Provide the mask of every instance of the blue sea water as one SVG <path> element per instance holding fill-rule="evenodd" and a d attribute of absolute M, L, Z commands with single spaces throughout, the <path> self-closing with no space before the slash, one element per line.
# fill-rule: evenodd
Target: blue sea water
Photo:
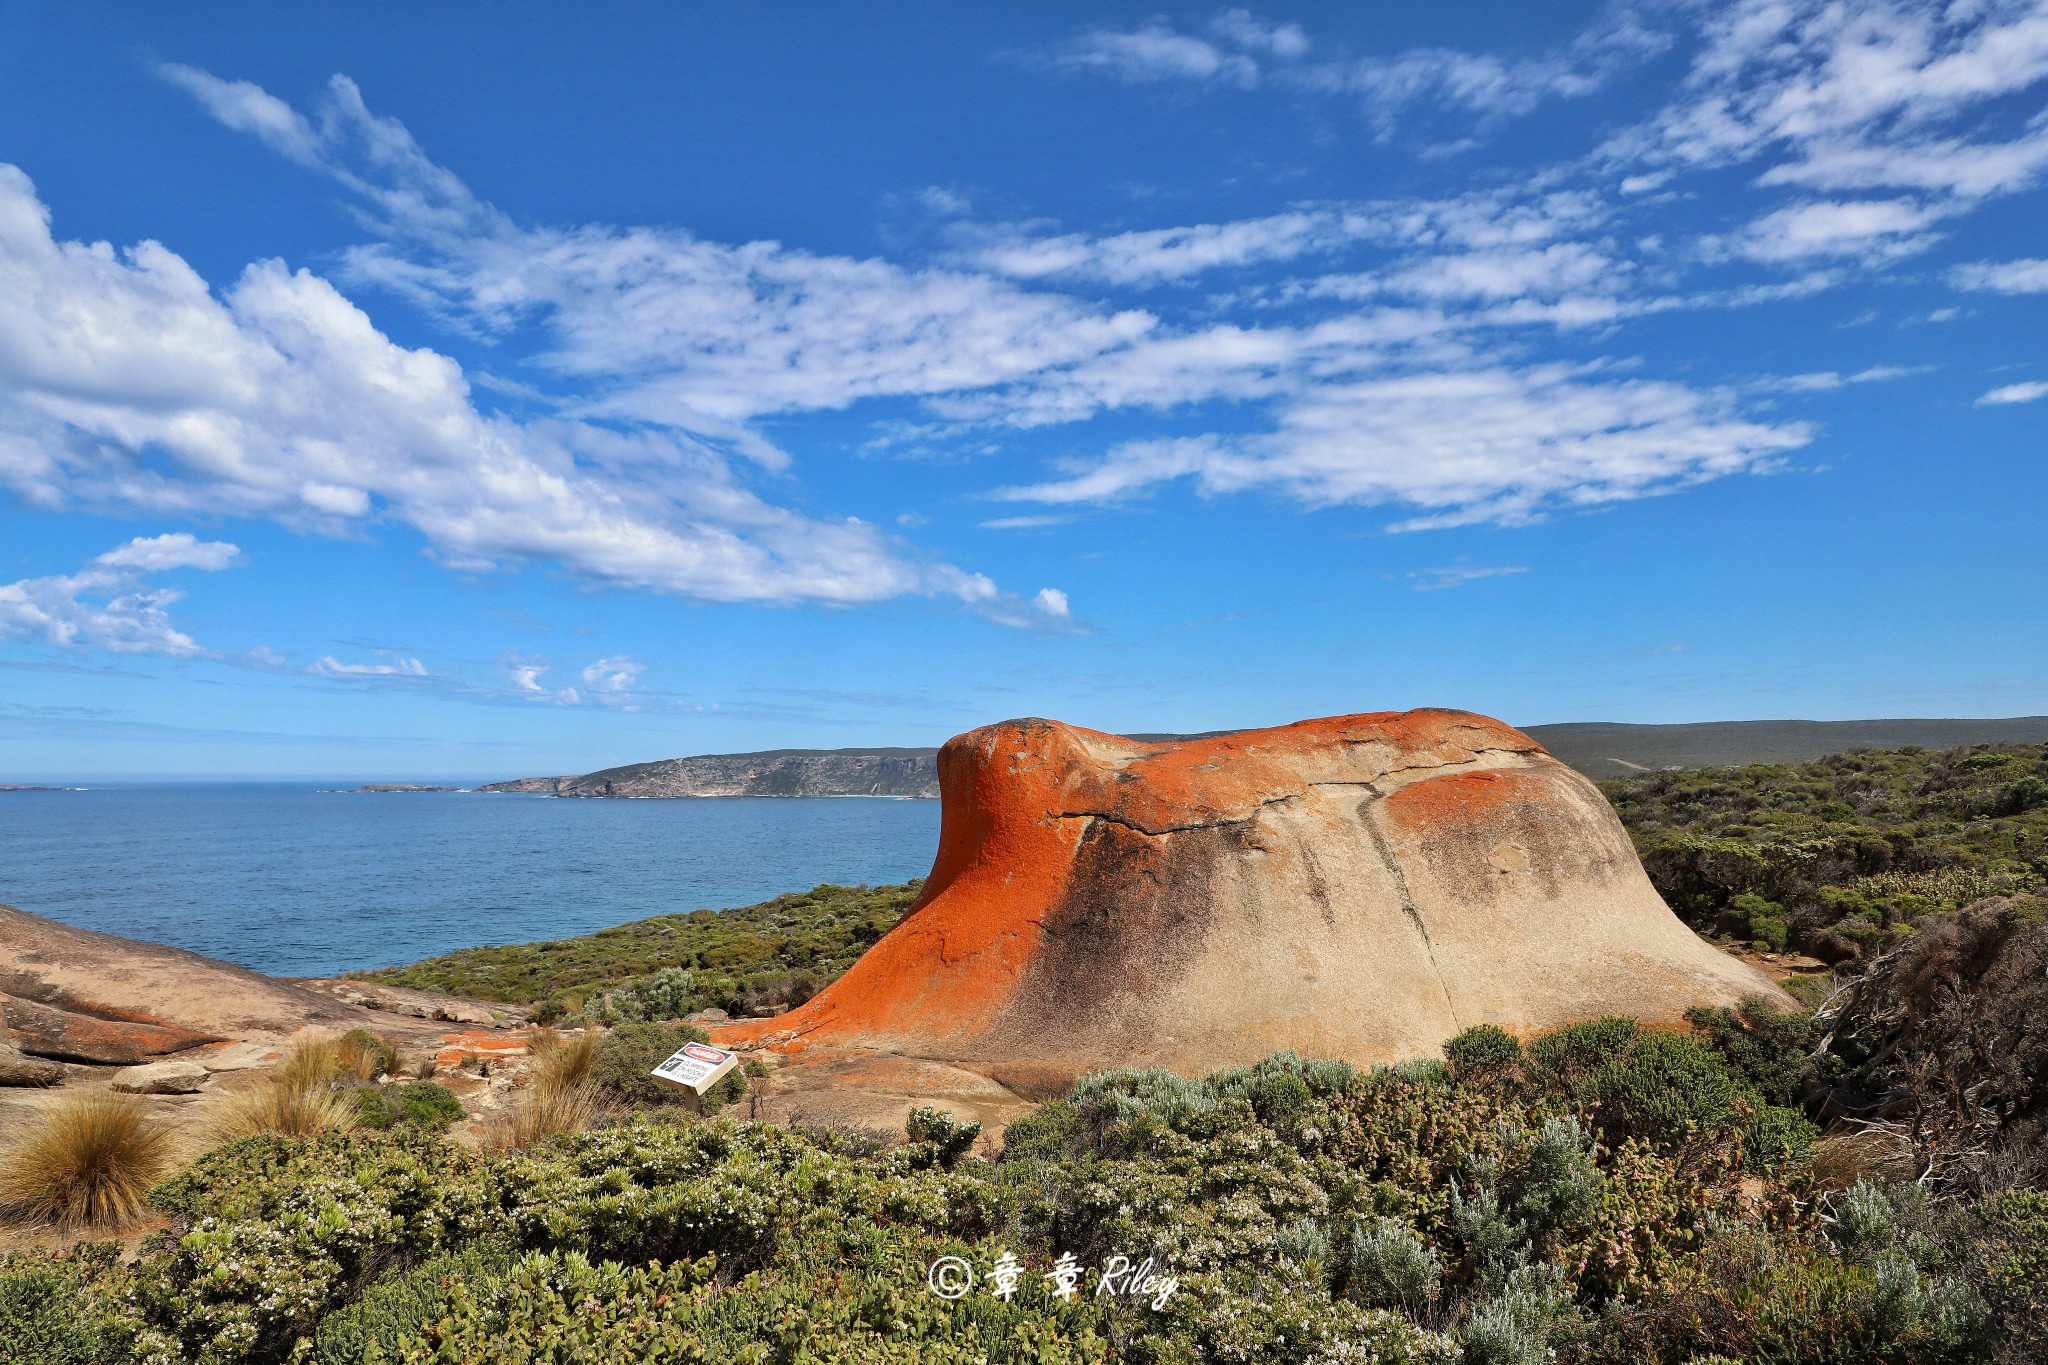
<path fill-rule="evenodd" d="M 0 902 L 82 928 L 170 944 L 278 975 L 315 976 L 413 961 L 461 947 L 572 936 L 656 914 L 742 905 L 825 882 L 887 884 L 925 875 L 938 842 L 939 802 L 856 798 L 601 800 L 468 793 L 368 794 L 323 790 L 316 784 L 121 785 L 80 791 L 0 793 Z"/>

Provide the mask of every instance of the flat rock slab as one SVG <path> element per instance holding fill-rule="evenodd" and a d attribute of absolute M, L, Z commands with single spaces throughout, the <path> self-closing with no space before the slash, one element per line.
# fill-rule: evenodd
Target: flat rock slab
<path fill-rule="evenodd" d="M 11 1045 L 0 1044 L 0 1086 L 17 1086 L 40 1087 L 56 1085 L 63 1079 L 64 1067 L 54 1061 L 28 1056 Z"/>
<path fill-rule="evenodd" d="M 412 1019 L 490 1027 L 515 1027 L 526 1022 L 528 1011 L 523 1007 L 506 1004 L 481 1002 L 446 994 L 355 979 L 294 979 L 291 984 L 332 998 L 342 1003 Z"/>
<path fill-rule="evenodd" d="M 110 1088 L 117 1092 L 140 1095 L 179 1094 L 197 1093 L 205 1086 L 210 1074 L 205 1067 L 193 1062 L 173 1060 L 123 1068 L 110 1077 Z"/>
<path fill-rule="evenodd" d="M 0 993 L 0 1008 L 20 1050 L 36 1056 L 74 1062 L 108 1065 L 130 1065 L 211 1042 L 221 1041 L 220 1037 L 177 1026 L 117 1016 L 124 1012 L 108 1006 L 68 1008 Z"/>
<path fill-rule="evenodd" d="M 892 1137 L 902 1137 L 909 1114 L 919 1107 L 937 1108 L 984 1125 L 983 1150 L 993 1151 L 1008 1124 L 1030 1112 L 1036 1105 L 985 1075 L 936 1061 L 860 1049 L 813 1047 L 779 1057 L 779 1064 L 767 1081 L 749 1083 L 753 1093 L 744 1116 L 780 1123 L 796 1122 L 855 1129 Z"/>

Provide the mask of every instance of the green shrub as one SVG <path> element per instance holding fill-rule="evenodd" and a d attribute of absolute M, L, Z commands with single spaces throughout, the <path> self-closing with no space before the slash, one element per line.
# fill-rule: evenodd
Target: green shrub
<path fill-rule="evenodd" d="M 2048 1360 L 2048 1193 L 2030 1190 L 2009 1192 L 1984 1202 L 1973 1211 L 1972 1273 L 2001 1339 L 2009 1344 L 2012 1360 Z"/>
<path fill-rule="evenodd" d="M 326 1316 L 315 1333 L 315 1358 L 323 1365 L 358 1365 L 377 1356 L 395 1357 L 405 1343 L 417 1337 L 451 1296 L 450 1291 L 457 1284 L 481 1284 L 507 1271 L 518 1255 L 510 1241 L 489 1238 L 451 1253 L 431 1256 L 408 1269 L 385 1275 L 371 1284 L 356 1301 Z"/>
<path fill-rule="evenodd" d="M 911 1144 L 930 1147 L 930 1163 L 950 1169 L 978 1140 L 982 1131 L 981 1121 L 972 1119 L 962 1121 L 946 1110 L 928 1107 L 920 1107 L 912 1110 L 906 1122 L 906 1134 Z M 915 1159 L 922 1160 L 925 1154 L 921 1153 Z"/>
<path fill-rule="evenodd" d="M 1348 1250 L 1348 1295 L 1368 1307 L 1399 1309 L 1414 1317 L 1419 1316 L 1437 1295 L 1445 1271 L 1441 1255 L 1398 1219 L 1379 1218 L 1370 1225 L 1359 1223 L 1352 1229 Z"/>
<path fill-rule="evenodd" d="M 1784 951 L 1789 931 L 1789 923 L 1784 906 L 1752 893 L 1746 892 L 1732 897 L 1726 915 L 1747 938 L 1774 951 Z"/>
<path fill-rule="evenodd" d="M 1057 1160 L 1070 1154 L 1078 1145 L 1086 1129 L 1086 1124 L 1079 1110 L 1067 1099 L 1055 1099 L 1044 1103 L 1031 1113 L 1009 1124 L 1004 1133 L 1001 1159 L 1005 1164 Z"/>
<path fill-rule="evenodd" d="M 1443 1044 L 1444 1057 L 1453 1075 L 1461 1079 L 1484 1079 L 1508 1074 L 1522 1061 L 1523 1049 L 1516 1038 L 1494 1025 L 1482 1024 L 1466 1029 Z"/>
<path fill-rule="evenodd" d="M 398 1123 L 412 1124 L 434 1131 L 441 1131 L 464 1118 L 467 1113 L 455 1093 L 433 1082 L 421 1081 L 383 1087 L 363 1085 L 346 1092 L 358 1123 L 370 1129 L 387 1129 Z"/>
<path fill-rule="evenodd" d="M 97 1365 L 126 1358 L 126 1336 L 117 1305 L 123 1278 L 118 1266 L 122 1248 L 118 1242 L 84 1242 L 65 1255 L 17 1254 L 0 1256 L 0 1365 Z"/>
<path fill-rule="evenodd" d="M 696 1026 L 652 1022 L 623 1024 L 609 1030 L 600 1038 L 591 1078 L 610 1098 L 623 1105 L 663 1105 L 684 1103 L 686 1093 L 679 1087 L 652 1077 L 652 1069 L 688 1042 L 708 1042 L 709 1035 Z"/>
<path fill-rule="evenodd" d="M 1768 1103 L 1780 1106 L 1797 1106 L 1807 1086 L 1821 1079 L 1808 1055 L 1817 1040 L 1811 1014 L 1775 1010 L 1761 999 L 1750 996 L 1735 1009 L 1699 1006 L 1687 1011 L 1687 1019 L 1699 1034 L 1701 1043 L 1720 1055 L 1733 1073 Z"/>

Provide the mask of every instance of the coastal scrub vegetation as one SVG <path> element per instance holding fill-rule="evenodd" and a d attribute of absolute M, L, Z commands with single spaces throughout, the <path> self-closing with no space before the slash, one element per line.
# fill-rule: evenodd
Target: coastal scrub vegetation
<path fill-rule="evenodd" d="M 2048 745 L 1981 745 L 1933 753 L 1916 748 L 1836 754 L 1807 764 L 1659 772 L 1601 784 L 1632 836 L 1654 883 L 1675 912 L 1699 930 L 1781 951 L 1799 951 L 1832 963 L 1867 960 L 1894 946 L 1920 922 L 1992 897 L 2036 897 L 2048 890 Z"/>
<path fill-rule="evenodd" d="M 534 1008 L 536 1022 L 625 1023 L 676 1019 L 695 1011 L 716 1007 L 734 1015 L 779 1011 L 802 1003 L 837 977 L 900 920 L 923 886 L 919 881 L 883 887 L 825 885 L 745 907 L 663 915 L 603 930 L 588 936 L 535 943 L 470 948 L 415 964 L 359 974 L 365 979 Z"/>
<path fill-rule="evenodd" d="M 1863 1177 L 1835 1187 L 1815 1180 L 1808 1121 L 1772 1100 L 1709 1031 L 1657 1033 L 1611 1018 L 1521 1043 L 1491 1030 L 1460 1035 L 1445 1058 L 1370 1071 L 1284 1054 L 1194 1080 L 1158 1070 L 1099 1073 L 1012 1126 L 993 1160 L 970 1154 L 979 1130 L 936 1109 L 914 1115 L 908 1141 L 887 1149 L 862 1134 L 655 1112 L 507 1152 L 478 1152 L 416 1128 L 246 1137 L 208 1152 L 149 1196 L 170 1226 L 125 1263 L 110 1243 L 0 1259 L 0 1362 L 563 1362 L 578 1360 L 1189 1365 L 1193 1362 L 1677 1365 L 1714 1361 L 1947 1363 L 2036 1360 L 2048 1303 L 2048 1196 Z M 927 1289 L 929 1267 L 951 1255 L 977 1278 L 967 1295 L 949 1302 Z M 1140 1292 L 1097 1292 L 1117 1257 L 1158 1268 Z M 1008 1299 L 988 1292 L 1006 1254 L 1022 1270 Z M 1061 1299 L 1054 1270 L 1064 1255 L 1082 1271 L 1075 1296 Z"/>
<path fill-rule="evenodd" d="M 1606 785 L 1661 892 L 1703 935 L 1825 963 L 1798 983 L 1807 1008 L 1696 1009 L 1679 1031 L 1602 1018 L 1527 1040 L 1481 1025 L 1445 1042 L 1442 1058 L 1370 1070 L 1285 1054 L 1197 1079 L 1147 1070 L 1090 1075 L 1009 1128 L 993 1158 L 974 1154 L 980 1130 L 936 1109 L 916 1112 L 895 1147 L 868 1133 L 710 1119 L 650 1103 L 630 1083 L 695 1029 L 664 1023 L 703 1008 L 774 1009 L 819 988 L 901 916 L 919 888 L 823 888 L 737 911 L 660 917 L 577 940 L 475 950 L 378 975 L 401 983 L 544 1007 L 609 1031 L 539 1036 L 521 1129 L 477 1152 L 415 1122 L 245 1136 L 207 1153 L 148 1195 L 168 1227 L 126 1260 L 115 1243 L 0 1257 L 0 1365 L 26 1361 L 230 1365 L 294 1361 L 1006 1362 L 1171 1365 L 1207 1362 L 1643 1365 L 2014 1365 L 2048 1358 L 2048 813 L 2039 799 L 2048 746 L 1981 746 L 1942 753 L 1849 754 L 1807 765 L 1648 775 Z M 365 1088 L 339 1049 L 285 1068 L 317 1095 Z M 925 1287 L 929 1266 L 950 1255 L 978 1277 L 966 1296 L 947 1301 Z M 1155 1268 L 1148 1291 L 1097 1292 L 1116 1258 Z M 1067 1255 L 1083 1274 L 1071 1300 L 1048 1277 Z M 1006 1256 L 1021 1271 L 1009 1298 L 988 1292 Z"/>

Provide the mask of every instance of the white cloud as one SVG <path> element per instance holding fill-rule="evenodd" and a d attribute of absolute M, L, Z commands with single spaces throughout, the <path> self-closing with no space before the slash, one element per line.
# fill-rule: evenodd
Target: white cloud
<path fill-rule="evenodd" d="M 1846 376 L 1832 370 L 1778 377 L 1761 381 L 1755 387 L 1786 392 L 1805 393 L 1834 391 L 1849 385 L 1891 381 L 1927 373 L 1935 367 L 1923 366 L 1873 366 Z"/>
<path fill-rule="evenodd" d="M 2039 128 L 2010 143 L 1958 140 L 1941 122 L 1972 111 L 1987 99 L 2025 89 L 2048 75 L 2048 10 L 2037 0 L 1943 3 L 1932 0 L 1887 0 L 1848 5 L 1826 0 L 1741 0 L 1712 13 L 1683 94 L 1659 119 L 1652 133 L 1661 153 L 1696 164 L 1725 164 L 1780 147 L 1793 158 L 1769 171 L 1768 181 L 1831 188 L 1910 186 L 1981 195 L 2030 176 L 2038 162 L 2027 154 L 1994 167 L 2000 151 L 2032 144 Z"/>
<path fill-rule="evenodd" d="M 1896 197 L 1794 205 L 1768 213 L 1735 240 L 1741 254 L 1765 262 L 1793 261 L 1819 254 L 1857 255 L 1876 262 L 1921 249 L 1932 240 L 1926 225 L 1992 195 L 2012 193 L 2037 182 L 2048 163 L 2048 113 L 2019 124 L 1999 102 L 2048 79 L 2048 4 L 2041 0 L 1741 0 L 1706 12 L 1702 44 L 1679 94 L 1653 122 L 1617 137 L 1607 151 L 1622 164 L 1723 166 L 1770 158 L 1755 183 L 1831 192 L 1892 192 Z"/>
<path fill-rule="evenodd" d="M 1794 262 L 1820 257 L 1857 257 L 1875 263 L 1924 250 L 1939 238 L 1930 228 L 1945 215 L 1937 208 L 1903 200 L 1810 203 L 1792 206 L 1764 215 L 1726 244 L 1729 250 L 1748 259 L 1770 263 Z"/>
<path fill-rule="evenodd" d="M 373 663 L 347 663 L 337 660 L 331 655 L 323 655 L 307 672 L 315 676 L 338 679 L 359 679 L 372 678 L 395 679 L 426 679 L 433 676 L 428 668 L 416 657 L 401 657 Z"/>
<path fill-rule="evenodd" d="M 1290 212 L 1257 219 L 1121 233 L 1103 237 L 1074 234 L 1034 237 L 1012 231 L 989 234 L 993 239 L 973 248 L 970 258 L 981 268 L 1024 280 L 1077 275 L 1126 286 L 1176 281 L 1210 270 L 1292 259 L 1311 251 L 1337 248 L 1358 236 L 1365 224 L 1355 215 L 1325 210 Z"/>
<path fill-rule="evenodd" d="M 1295 60 L 1305 55 L 1311 43 L 1298 23 L 1275 23 L 1260 19 L 1242 7 L 1222 11 L 1210 24 L 1210 31 L 1248 52 L 1262 52 L 1283 60 Z"/>
<path fill-rule="evenodd" d="M 147 538 L 139 537 L 99 556 L 74 575 L 24 579 L 0 586 L 0 638 L 24 639 L 65 648 L 93 647 L 121 653 L 159 655 L 176 658 L 211 657 L 213 652 L 173 626 L 165 609 L 184 595 L 174 589 L 145 587 L 143 575 L 182 569 L 218 571 L 239 561 L 238 547 L 224 542 L 202 542 L 183 532 Z"/>
<path fill-rule="evenodd" d="M 593 579 L 716 600 L 857 603 L 917 592 L 983 605 L 1010 603 L 988 580 L 947 565 L 917 562 L 863 521 L 814 519 L 771 505 L 747 488 L 717 449 L 679 430 L 610 427 L 565 416 L 516 421 L 478 411 L 461 368 L 443 354 L 397 347 L 325 279 L 272 262 L 255 263 L 218 299 L 184 260 L 152 241 L 118 254 L 110 245 L 58 241 L 26 175 L 0 165 L 0 478 L 33 504 L 269 517 L 303 529 L 334 532 L 371 517 L 409 522 L 449 565 L 478 570 L 544 560 Z"/>
<path fill-rule="evenodd" d="M 2016 404 L 2036 401 L 2048 396 L 2048 382 L 2036 382 L 2017 383 L 1996 388 L 1986 393 L 1976 400 L 1978 406 Z"/>
<path fill-rule="evenodd" d="M 1078 36 L 1053 55 L 1053 64 L 1063 70 L 1104 74 L 1135 84 L 1175 81 L 1223 84 L 1247 90 L 1259 84 L 1260 66 L 1250 55 L 1228 52 L 1216 43 L 1175 31 L 1163 21 L 1155 21 L 1135 30 L 1094 29 Z"/>
<path fill-rule="evenodd" d="M 1429 591 L 1453 588 L 1484 579 L 1528 573 L 1528 566 L 1499 566 L 1453 565 L 1412 571 L 1406 574 L 1414 591 Z"/>
<path fill-rule="evenodd" d="M 579 678 L 597 696 L 617 696 L 637 692 L 640 678 L 647 665 L 627 656 L 620 655 L 599 659 L 582 670 Z"/>
<path fill-rule="evenodd" d="M 1983 262 L 1956 267 L 1951 273 L 1951 280 L 1961 288 L 2015 294 L 2048 292 L 2048 259 L 2020 259 L 2001 263 Z"/>
<path fill-rule="evenodd" d="M 1568 45 L 1534 57 L 1508 58 L 1489 53 L 1445 48 L 1417 48 L 1390 56 L 1371 56 L 1304 70 L 1302 82 L 1312 89 L 1358 98 L 1369 121 L 1386 137 L 1416 109 L 1451 110 L 1478 117 L 1482 127 L 1505 118 L 1524 116 L 1549 100 L 1585 97 L 1670 47 L 1671 35 L 1650 25 L 1637 5 L 1616 2 Z"/>
<path fill-rule="evenodd" d="M 1130 442 L 1008 496 L 1056 503 L 1119 498 L 1171 479 L 1191 478 L 1210 493 L 1271 486 L 1307 503 L 1404 504 L 1420 512 L 1406 524 L 1528 519 L 1550 508 L 1639 496 L 1758 468 L 1809 439 L 1804 426 L 1746 421 L 1726 393 L 1533 364 L 1501 328 L 1585 328 L 1668 307 L 1737 306 L 1829 286 L 1846 266 L 1810 271 L 1800 282 L 1673 297 L 1671 253 L 1632 228 L 1645 267 L 1617 238 L 1615 202 L 1560 175 L 1447 199 L 1304 206 L 1244 220 L 1096 235 L 953 223 L 953 268 L 916 270 L 881 261 L 815 255 L 767 241 L 727 247 L 670 229 L 523 229 L 481 204 L 338 77 L 318 117 L 291 124 L 265 108 L 263 125 L 362 195 L 383 241 L 350 254 L 352 277 L 397 288 L 445 317 L 489 335 L 537 324 L 552 341 L 542 363 L 583 389 L 574 415 L 520 425 L 511 435 L 543 446 L 631 520 L 635 539 L 684 524 L 723 554 L 767 553 L 771 564 L 742 577 L 794 576 L 820 559 L 862 568 L 849 586 L 810 585 L 783 598 L 860 601 L 910 590 L 951 597 L 994 619 L 1057 627 L 1068 619 L 1049 597 L 1010 598 L 977 574 L 908 562 L 870 527 L 817 522 L 762 505 L 736 480 L 724 451 L 785 463 L 751 422 L 885 397 L 914 399 L 935 422 L 887 418 L 919 442 L 991 443 L 990 430 L 1081 422 L 1109 411 L 1235 409 L 1214 435 Z M 1797 206 L 1720 249 L 1758 259 L 1878 259 L 1924 237 L 1941 210 L 1906 201 Z M 1180 325 L 1078 296 L 1086 284 L 1125 289 L 1335 252 L 1382 254 L 1374 266 L 1248 287 L 1237 297 L 1248 309 L 1300 308 L 1293 321 L 1218 320 L 1222 298 Z M 1541 98 L 1572 93 L 1664 42 L 1622 8 L 1561 58 Z M 1306 48 L 1269 23 L 1225 14 L 1199 43 L 1223 57 L 1293 60 Z M 451 563 L 501 563 L 503 535 L 455 536 L 429 533 Z M 348 483 L 323 478 L 301 515 L 344 517 Z M 651 552 L 637 545 L 601 576 L 632 583 Z M 363 515 L 413 515 L 380 485 Z M 580 568 L 600 554 L 514 549 Z M 596 424 L 600 416 L 659 426 L 623 434 Z M 1207 61 L 1184 45 L 1166 46 L 1189 71 Z M 250 123 L 244 91 L 223 115 Z M 824 553 L 827 527 L 849 543 Z"/>
<path fill-rule="evenodd" d="M 1320 387 L 1283 405 L 1278 430 L 1266 436 L 1137 441 L 1118 446 L 1097 462 L 1076 462 L 1063 479 L 1005 491 L 1010 499 L 1056 504 L 1114 501 L 1184 477 L 1211 495 L 1271 487 L 1309 506 L 1397 504 L 1421 509 L 1404 529 L 1491 521 L 1510 524 L 1529 521 L 1559 507 L 1584 506 L 1657 494 L 1725 475 L 1770 468 L 1779 457 L 1811 439 L 1805 424 L 1763 425 L 1739 418 L 1728 398 L 1654 380 L 1602 381 L 1566 366 L 1401 375 Z"/>

